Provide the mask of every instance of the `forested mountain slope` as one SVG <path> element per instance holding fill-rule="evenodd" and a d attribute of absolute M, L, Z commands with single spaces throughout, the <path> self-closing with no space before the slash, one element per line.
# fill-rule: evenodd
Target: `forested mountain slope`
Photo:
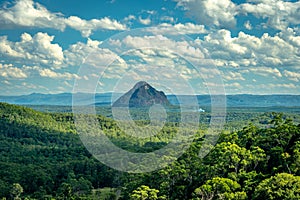
<path fill-rule="evenodd" d="M 198 153 L 201 148 L 205 130 L 199 130 L 191 147 L 176 161 L 167 167 L 151 173 L 136 174 L 122 173 L 105 166 L 91 156 L 84 147 L 75 131 L 72 114 L 66 113 L 41 113 L 28 108 L 7 104 L 0 102 L 0 198 L 5 197 L 9 199 L 18 197 L 32 199 L 155 199 L 287 199 L 300 199 L 300 125 L 295 123 L 284 115 L 273 113 L 269 113 L 255 120 L 259 121 L 263 120 L 264 126 L 256 126 L 251 124 L 238 131 L 232 132 L 226 131 L 222 132 L 218 142 L 212 151 L 203 159 L 199 158 Z M 147 152 L 163 146 L 168 142 L 168 138 L 176 133 L 176 123 L 165 126 L 160 137 L 152 138 L 152 143 L 141 140 L 134 140 L 118 130 L 113 120 L 99 116 L 100 125 L 117 145 L 136 152 Z M 23 187 L 23 192 L 17 188 Z"/>
<path fill-rule="evenodd" d="M 51 114 L 41 113 L 24 107 L 0 103 L 0 197 L 12 197 L 11 191 L 14 183 L 20 184 L 23 188 L 23 196 L 30 196 L 31 198 L 42 199 L 46 196 L 51 196 L 64 197 L 68 196 L 68 188 L 71 187 L 72 194 L 84 194 L 91 191 L 93 187 L 98 188 L 108 186 L 112 186 L 115 171 L 111 170 L 94 159 L 91 156 L 86 150 L 75 131 L 71 114 Z"/>

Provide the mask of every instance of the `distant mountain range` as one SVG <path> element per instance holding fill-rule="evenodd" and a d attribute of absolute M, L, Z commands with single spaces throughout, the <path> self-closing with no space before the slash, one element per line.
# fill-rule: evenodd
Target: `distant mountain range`
<path fill-rule="evenodd" d="M 300 107 L 300 95 L 260 95 L 241 94 L 237 95 L 227 95 L 227 107 L 272 107 L 276 106 L 285 107 Z M 28 95 L 14 96 L 0 96 L 0 102 L 5 102 L 13 104 L 24 105 L 49 105 L 72 106 L 72 93 L 48 94 L 33 93 Z M 95 94 L 95 102 L 91 101 L 90 96 L 83 93 L 79 93 L 81 94 L 75 96 L 81 99 L 78 102 L 83 105 L 89 105 L 94 103 L 98 106 L 106 106 L 111 104 L 112 93 L 99 93 Z M 194 99 L 192 95 L 166 95 L 169 102 L 174 105 L 178 105 L 179 103 L 177 99 L 179 99 L 178 97 L 184 101 L 186 105 Z M 197 95 L 198 102 L 200 107 L 208 107 L 211 103 L 211 99 L 209 95 Z M 116 96 L 122 96 L 122 94 L 113 94 Z"/>
<path fill-rule="evenodd" d="M 262 95 L 242 94 L 238 94 L 236 95 L 226 95 L 226 103 L 228 107 L 299 107 L 300 105 L 300 95 Z M 206 107 L 211 105 L 211 99 L 210 95 L 197 95 L 197 98 L 199 106 L 201 106 Z M 188 106 L 188 102 L 192 99 L 193 96 L 187 95 L 183 95 L 181 96 L 179 95 L 183 102 L 184 101 Z M 176 105 L 178 102 L 175 95 L 167 95 L 168 98 L 171 103 Z"/>
<path fill-rule="evenodd" d="M 24 105 L 53 105 L 68 106 L 72 105 L 72 93 L 49 94 L 34 93 L 28 95 L 12 96 L 0 96 L 0 102 L 5 102 L 13 104 Z M 112 94 L 113 93 L 101 93 L 99 94 L 95 94 L 95 102 L 99 103 L 100 104 L 109 105 L 111 100 Z M 76 93 L 76 98 L 80 98 L 81 99 L 75 102 L 79 102 L 83 105 L 85 105 L 92 104 L 91 99 L 88 98 L 92 95 L 88 95 L 84 93 L 78 93 L 77 95 Z"/>

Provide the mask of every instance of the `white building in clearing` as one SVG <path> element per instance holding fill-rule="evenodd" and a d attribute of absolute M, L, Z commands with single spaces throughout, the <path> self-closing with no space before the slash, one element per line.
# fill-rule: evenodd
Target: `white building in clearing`
<path fill-rule="evenodd" d="M 205 112 L 205 110 L 201 108 L 199 108 L 198 112 Z"/>

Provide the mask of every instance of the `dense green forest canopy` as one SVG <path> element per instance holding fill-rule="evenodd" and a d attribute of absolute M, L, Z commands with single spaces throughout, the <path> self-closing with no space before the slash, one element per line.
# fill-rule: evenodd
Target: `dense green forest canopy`
<path fill-rule="evenodd" d="M 0 198 L 13 199 L 143 199 L 300 199 L 300 133 L 299 114 L 289 114 L 249 112 L 229 112 L 226 126 L 221 134 L 218 142 L 211 152 L 203 159 L 199 158 L 198 153 L 201 147 L 206 127 L 200 124 L 199 130 L 195 133 L 195 138 L 190 148 L 177 160 L 170 165 L 164 168 L 151 173 L 135 174 L 120 172 L 110 168 L 95 159 L 84 147 L 76 131 L 72 113 L 49 113 L 41 112 L 28 108 L 4 103 L 0 103 Z M 177 128 L 176 122 L 167 123 L 158 136 L 148 140 L 144 140 L 128 137 L 118 128 L 113 120 L 99 115 L 98 119 L 101 127 L 115 144 L 127 150 L 138 152 L 149 152 L 166 145 L 176 132 Z"/>

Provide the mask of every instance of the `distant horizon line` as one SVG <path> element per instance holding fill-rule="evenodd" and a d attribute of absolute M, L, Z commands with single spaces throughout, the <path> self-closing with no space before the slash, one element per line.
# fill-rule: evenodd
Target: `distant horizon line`
<path fill-rule="evenodd" d="M 98 95 L 105 94 L 114 94 L 112 93 L 119 94 L 123 94 L 127 92 L 115 92 L 109 91 L 107 92 L 99 92 L 95 93 L 81 92 L 69 92 L 51 93 L 44 93 L 34 92 L 25 94 L 21 94 L 3 95 L 0 94 L 0 96 L 12 97 L 13 96 L 28 96 L 36 94 L 43 95 L 54 95 L 69 94 L 73 95 L 74 94 L 100 94 Z M 226 94 L 212 94 L 214 95 L 234 96 L 237 95 L 254 95 L 259 96 L 266 95 L 264 96 L 280 95 L 299 96 L 300 94 L 282 93 L 265 93 L 261 94 L 251 93 L 230 93 Z M 182 94 L 166 93 L 164 94 L 168 96 L 172 95 L 191 96 L 210 96 L 211 94 Z"/>

